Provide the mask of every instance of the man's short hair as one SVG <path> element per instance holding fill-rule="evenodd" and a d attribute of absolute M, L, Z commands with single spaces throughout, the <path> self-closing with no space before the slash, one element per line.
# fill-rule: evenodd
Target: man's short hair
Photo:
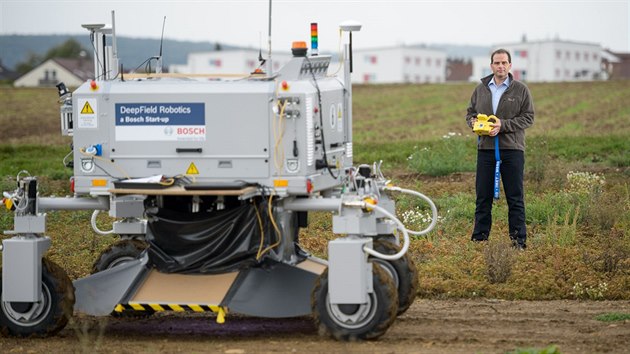
<path fill-rule="evenodd" d="M 511 57 L 510 52 L 505 49 L 501 48 L 496 50 L 491 54 L 491 65 L 493 62 L 493 58 L 495 54 L 507 54 L 508 58 L 508 62 L 511 64 Z"/>

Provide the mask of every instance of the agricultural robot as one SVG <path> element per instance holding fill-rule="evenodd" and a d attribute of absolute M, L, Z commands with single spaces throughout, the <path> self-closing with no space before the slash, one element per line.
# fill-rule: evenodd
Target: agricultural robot
<path fill-rule="evenodd" d="M 59 84 L 62 135 L 73 136 L 73 197 L 45 197 L 38 195 L 38 179 L 20 171 L 15 190 L 4 192 L 4 204 L 14 212 L 14 228 L 2 242 L 2 273 L 0 311 L 0 333 L 12 336 L 50 336 L 63 329 L 74 312 L 98 316 L 148 316 L 158 311 L 213 311 L 221 324 L 228 313 L 274 318 L 312 315 L 320 331 L 341 340 L 372 339 L 383 335 L 398 316 L 410 307 L 417 290 L 417 270 L 408 254 L 409 234 L 425 234 L 433 228 L 438 215 L 434 203 L 421 193 L 392 186 L 382 174 L 380 164 L 353 166 L 351 59 L 352 34 L 362 27 L 354 22 L 343 23 L 340 28 L 346 35 L 342 76 L 327 76 L 331 56 L 307 53 L 306 45 L 295 45 L 291 61 L 274 73 L 268 57 L 267 67 L 239 78 L 161 75 L 161 56 L 155 73 L 124 74 L 118 62 L 113 12 L 111 25 L 87 24 L 94 47 L 95 77 L 71 92 Z M 119 239 L 97 258 L 91 275 L 71 282 L 63 269 L 43 256 L 53 243 L 46 233 L 46 212 L 57 210 L 94 210 L 91 222 L 96 233 L 119 235 Z M 308 212 L 332 212 L 332 231 L 340 237 L 328 242 L 328 261 L 317 258 L 300 248 L 299 230 L 308 225 Z M 395 215 L 395 203 L 390 193 L 408 193 L 429 203 L 434 217 L 424 231 L 409 231 Z M 101 211 L 116 219 L 110 230 L 100 230 L 95 221 Z"/>

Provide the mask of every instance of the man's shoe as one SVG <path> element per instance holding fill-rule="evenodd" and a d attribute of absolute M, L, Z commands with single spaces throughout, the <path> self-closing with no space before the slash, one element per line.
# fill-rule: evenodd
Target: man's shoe
<path fill-rule="evenodd" d="M 512 239 L 512 247 L 517 250 L 524 251 L 527 247 L 525 242 L 519 240 L 517 241 L 516 239 Z"/>
<path fill-rule="evenodd" d="M 471 241 L 475 242 L 479 242 L 488 241 L 488 234 L 483 233 L 475 235 L 474 233 L 471 237 Z"/>

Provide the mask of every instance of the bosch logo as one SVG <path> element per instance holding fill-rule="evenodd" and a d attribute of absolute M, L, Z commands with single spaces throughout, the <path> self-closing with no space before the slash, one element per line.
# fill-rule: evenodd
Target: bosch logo
<path fill-rule="evenodd" d="M 173 134 L 173 128 L 168 126 L 164 128 L 164 134 L 167 136 L 172 136 Z"/>
<path fill-rule="evenodd" d="M 205 135 L 205 127 L 199 127 L 189 128 L 183 127 L 185 128 L 177 128 L 177 135 Z"/>

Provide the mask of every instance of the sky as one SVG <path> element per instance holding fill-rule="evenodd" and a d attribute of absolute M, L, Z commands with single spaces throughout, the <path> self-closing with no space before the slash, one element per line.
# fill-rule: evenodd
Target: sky
<path fill-rule="evenodd" d="M 617 52 L 630 52 L 630 0 L 599 1 L 539 0 L 522 1 L 512 0 L 493 1 L 473 0 L 443 1 L 413 0 L 402 1 L 370 0 L 277 0 L 272 3 L 272 50 L 288 51 L 293 41 L 310 41 L 310 22 L 318 22 L 320 51 L 336 51 L 340 49 L 339 23 L 349 20 L 359 21 L 363 26 L 361 31 L 353 34 L 354 48 L 373 48 L 399 45 L 428 44 L 449 44 L 491 46 L 519 42 L 525 35 L 528 41 L 557 39 L 598 44 Z M 268 49 L 268 14 L 269 4 L 268 0 L 194 1 L 133 0 L 125 1 L 99 0 L 0 0 L 0 34 L 88 34 L 80 25 L 87 23 L 111 23 L 111 11 L 116 10 L 116 35 L 140 38 L 160 38 L 164 15 L 167 19 L 163 36 L 168 39 L 218 42 L 234 45 Z"/>

